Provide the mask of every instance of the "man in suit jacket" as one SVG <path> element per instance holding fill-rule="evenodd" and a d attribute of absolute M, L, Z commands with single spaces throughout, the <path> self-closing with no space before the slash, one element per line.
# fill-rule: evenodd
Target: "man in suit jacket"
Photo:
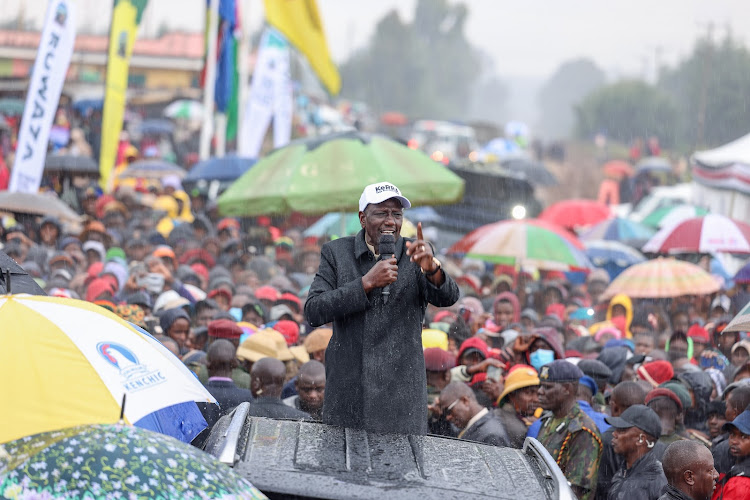
<path fill-rule="evenodd" d="M 237 365 L 234 345 L 226 339 L 216 339 L 209 347 L 207 353 L 207 368 L 209 377 L 205 385 L 207 389 L 216 399 L 219 405 L 210 404 L 203 407 L 203 412 L 209 426 L 213 425 L 219 418 L 227 414 L 240 403 L 252 401 L 253 397 L 251 391 L 237 387 L 231 377 L 233 368 Z"/>
<path fill-rule="evenodd" d="M 310 420 L 309 414 L 287 405 L 280 398 L 285 380 L 286 370 L 282 361 L 272 358 L 263 358 L 253 364 L 251 371 L 251 390 L 254 400 L 250 405 L 249 415 L 261 417 L 303 420 Z"/>
<path fill-rule="evenodd" d="M 509 440 L 502 422 L 485 408 L 478 403 L 472 389 L 464 383 L 458 382 L 452 382 L 444 388 L 440 395 L 440 406 L 447 420 L 452 423 L 461 430 L 458 437 L 465 440 L 474 441 L 497 446 L 509 446 Z"/>

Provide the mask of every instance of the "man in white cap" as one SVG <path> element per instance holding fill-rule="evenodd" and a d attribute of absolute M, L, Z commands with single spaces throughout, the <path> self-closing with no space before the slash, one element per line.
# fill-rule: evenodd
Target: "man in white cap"
<path fill-rule="evenodd" d="M 329 424 L 386 433 L 423 434 L 427 432 L 427 400 L 425 367 L 421 341 L 421 329 L 427 302 L 444 308 L 458 301 L 459 289 L 434 256 L 432 246 L 423 239 L 421 223 L 417 229 L 417 239 L 408 241 L 400 236 L 404 210 L 412 205 L 396 186 L 386 181 L 366 186 L 359 201 L 359 217 L 362 229 L 357 235 L 333 240 L 322 247 L 320 267 L 311 286 L 305 308 L 306 319 L 314 327 L 333 322 L 333 334 L 326 352 L 326 389 L 322 420 Z M 391 247 L 382 258 L 380 253 L 387 246 Z"/>

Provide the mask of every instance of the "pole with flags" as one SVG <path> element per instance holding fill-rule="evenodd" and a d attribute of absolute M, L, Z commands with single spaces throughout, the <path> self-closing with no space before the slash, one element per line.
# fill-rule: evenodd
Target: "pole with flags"
<path fill-rule="evenodd" d="M 208 20 L 208 25 L 206 45 L 207 46 L 206 55 L 203 103 L 204 112 L 201 130 L 199 156 L 201 160 L 209 159 L 211 142 L 213 131 L 214 99 L 216 72 L 216 55 L 219 17 L 219 4 L 220 0 L 209 0 L 209 8 L 207 12 Z"/>

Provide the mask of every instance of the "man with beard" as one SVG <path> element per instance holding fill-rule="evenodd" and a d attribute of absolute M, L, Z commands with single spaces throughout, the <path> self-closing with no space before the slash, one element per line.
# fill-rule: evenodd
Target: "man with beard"
<path fill-rule="evenodd" d="M 661 433 L 661 425 L 660 418 L 653 410 L 642 404 L 632 405 L 618 417 L 607 417 L 606 421 L 615 428 L 612 442 L 612 446 L 615 453 L 623 457 L 624 463 L 614 476 L 607 494 L 608 500 L 657 500 L 667 483 L 661 464 L 653 450 Z"/>

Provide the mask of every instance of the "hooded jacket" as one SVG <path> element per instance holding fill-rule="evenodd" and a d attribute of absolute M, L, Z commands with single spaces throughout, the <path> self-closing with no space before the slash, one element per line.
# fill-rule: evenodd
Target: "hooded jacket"
<path fill-rule="evenodd" d="M 492 313 L 494 314 L 495 308 L 500 301 L 506 301 L 510 303 L 513 307 L 513 317 L 511 323 L 516 323 L 520 322 L 520 305 L 518 297 L 514 293 L 510 292 L 503 292 L 498 294 L 493 303 L 492 309 Z"/>
<path fill-rule="evenodd" d="M 632 334 L 630 330 L 630 326 L 633 318 L 633 308 L 631 298 L 624 294 L 616 294 L 611 300 L 608 307 L 606 315 L 606 320 L 612 321 L 612 312 L 615 305 L 620 305 L 624 307 L 626 311 L 625 320 L 625 330 L 624 332 L 625 338 L 632 339 Z"/>
<path fill-rule="evenodd" d="M 650 451 L 636 461 L 630 469 L 623 467 L 613 476 L 607 496 L 607 500 L 657 500 L 667 485 L 667 481 L 661 463 L 654 452 Z"/>

